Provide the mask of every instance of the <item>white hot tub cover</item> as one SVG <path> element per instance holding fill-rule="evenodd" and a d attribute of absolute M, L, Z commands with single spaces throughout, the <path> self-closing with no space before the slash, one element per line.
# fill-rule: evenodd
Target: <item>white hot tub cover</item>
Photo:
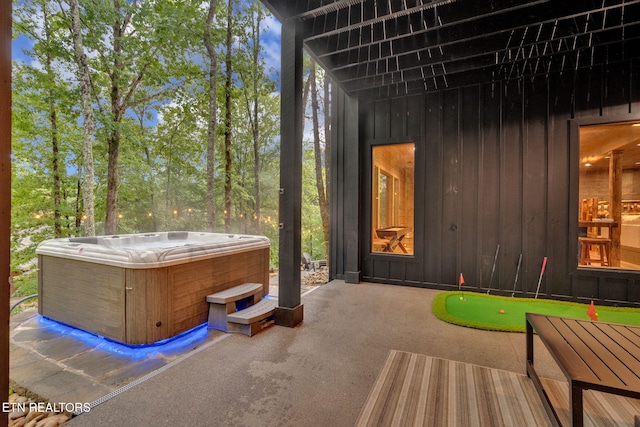
<path fill-rule="evenodd" d="M 258 249 L 269 248 L 271 243 L 266 236 L 182 231 L 83 237 L 76 237 L 46 240 L 41 243 L 36 250 L 36 254 L 84 261 L 127 268 L 154 268 L 180 264 L 197 260 L 211 258 Z"/>

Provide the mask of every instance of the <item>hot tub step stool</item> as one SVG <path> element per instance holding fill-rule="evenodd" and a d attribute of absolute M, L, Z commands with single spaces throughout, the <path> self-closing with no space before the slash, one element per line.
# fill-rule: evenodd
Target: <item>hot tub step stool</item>
<path fill-rule="evenodd" d="M 243 310 L 227 315 L 228 329 L 229 332 L 236 332 L 251 336 L 262 330 L 263 324 L 274 316 L 277 301 L 272 299 L 264 299 L 259 302 Z"/>
<path fill-rule="evenodd" d="M 263 285 L 258 283 L 244 283 L 213 294 L 208 295 L 206 299 L 209 304 L 208 324 L 208 328 L 229 332 L 228 325 L 227 316 L 240 310 L 244 309 L 257 303 L 262 299 Z"/>

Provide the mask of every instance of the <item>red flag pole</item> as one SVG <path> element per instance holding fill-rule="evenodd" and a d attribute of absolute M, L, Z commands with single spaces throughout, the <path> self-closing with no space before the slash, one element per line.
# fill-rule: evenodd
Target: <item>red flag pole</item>
<path fill-rule="evenodd" d="M 542 279 L 545 269 L 547 261 L 547 257 L 544 257 L 542 265 L 541 272 L 539 278 L 535 295 L 536 300 L 537 299 L 539 290 L 541 283 Z"/>
<path fill-rule="evenodd" d="M 461 295 L 460 299 L 463 300 L 464 300 L 464 292 L 462 286 L 464 283 L 464 278 L 462 273 L 460 273 L 459 280 L 459 290 L 461 291 Z"/>

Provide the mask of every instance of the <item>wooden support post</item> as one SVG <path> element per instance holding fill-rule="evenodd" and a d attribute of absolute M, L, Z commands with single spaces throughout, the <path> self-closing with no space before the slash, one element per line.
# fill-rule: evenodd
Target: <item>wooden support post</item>
<path fill-rule="evenodd" d="M 610 253 L 609 266 L 616 267 L 620 267 L 620 239 L 622 226 L 621 222 L 622 204 L 622 151 L 613 150 L 609 162 L 609 208 L 610 216 L 619 226 L 610 228 L 611 232 L 611 249 Z"/>
<path fill-rule="evenodd" d="M 302 321 L 301 288 L 301 211 L 302 189 L 302 135 L 303 113 L 302 97 L 303 87 L 302 77 L 303 71 L 303 41 L 301 31 L 301 23 L 295 19 L 282 22 L 281 51 L 281 111 L 280 160 L 279 239 L 279 287 L 278 306 L 275 313 L 276 324 L 292 327 Z"/>
<path fill-rule="evenodd" d="M 359 160 L 358 115 L 359 108 L 358 99 L 344 94 L 344 112 L 345 118 L 342 131 L 343 141 L 345 148 L 345 163 L 344 206 L 345 258 L 345 282 L 350 283 L 359 283 L 361 274 L 360 267 L 360 186 L 359 178 L 360 170 Z"/>

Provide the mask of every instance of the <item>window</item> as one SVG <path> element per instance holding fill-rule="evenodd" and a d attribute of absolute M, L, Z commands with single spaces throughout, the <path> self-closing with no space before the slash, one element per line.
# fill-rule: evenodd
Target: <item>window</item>
<path fill-rule="evenodd" d="M 578 262 L 580 267 L 615 268 L 640 270 L 640 123 L 624 123 L 581 126 L 579 130 L 580 140 L 579 205 L 579 229 L 578 236 L 579 247 Z"/>
<path fill-rule="evenodd" d="M 372 244 L 371 251 L 375 252 L 414 255 L 414 163 L 415 143 L 410 143 L 395 144 L 374 146 L 372 154 L 372 222 Z"/>

